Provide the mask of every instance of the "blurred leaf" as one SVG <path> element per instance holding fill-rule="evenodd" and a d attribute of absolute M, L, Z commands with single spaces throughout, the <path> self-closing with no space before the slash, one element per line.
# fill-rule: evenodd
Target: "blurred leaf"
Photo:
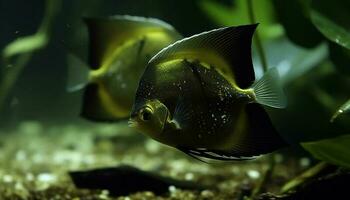
<path fill-rule="evenodd" d="M 18 54 L 21 54 L 31 52 L 42 48 L 46 46 L 48 42 L 48 37 L 46 34 L 42 33 L 38 33 L 33 35 L 19 38 L 8 45 L 7 45 L 3 51 L 3 56 L 4 58 L 8 58 Z"/>
<path fill-rule="evenodd" d="M 350 135 L 344 135 L 335 138 L 317 141 L 315 142 L 309 142 L 300 144 L 316 158 L 336 165 L 348 168 L 350 168 Z"/>
<path fill-rule="evenodd" d="M 346 29 L 349 29 L 350 27 L 349 19 L 350 15 L 349 11 L 350 9 L 350 1 L 338 0 L 329 1 L 325 0 L 313 0 L 311 4 L 305 5 L 308 10 L 309 15 L 311 15 L 311 11 L 316 11 L 321 14 L 328 19 L 333 23 L 337 24 L 337 25 Z M 298 0 L 301 1 L 302 3 L 302 0 Z"/>
<path fill-rule="evenodd" d="M 329 46 L 330 57 L 332 61 L 340 73 L 350 75 L 350 49 L 345 48 L 336 44 L 337 43 L 329 42 L 328 46 Z"/>
<path fill-rule="evenodd" d="M 269 68 L 275 67 L 278 69 L 281 79 L 284 84 L 287 84 L 294 81 L 299 77 L 310 71 L 313 68 L 326 59 L 328 55 L 328 49 L 326 44 L 321 44 L 314 48 L 308 49 L 298 46 L 291 42 L 286 38 L 280 38 L 264 43 Z M 253 52 L 253 59 L 256 78 L 257 79 L 261 78 L 263 73 L 262 72 L 261 64 L 254 50 Z"/>
<path fill-rule="evenodd" d="M 234 24 L 237 24 L 237 22 L 235 23 L 235 20 L 233 12 L 231 7 L 228 7 L 217 2 L 212 0 L 202 0 L 199 5 L 204 11 L 213 21 L 221 26 L 228 26 Z"/>
<path fill-rule="evenodd" d="M 307 4 L 304 2 L 295 0 L 289 1 L 277 0 L 273 0 L 274 5 L 275 7 L 275 11 L 279 20 L 283 25 L 284 29 L 286 30 L 286 34 L 288 38 L 292 41 L 297 44 L 308 48 L 315 47 L 323 41 L 323 37 L 310 21 L 308 17 L 308 13 L 306 8 L 305 8 Z"/>
<path fill-rule="evenodd" d="M 350 16 L 349 9 L 350 11 L 350 2 L 341 0 L 327 1 L 323 0 L 315 1 L 310 0 L 306 1 L 301 0 L 297 1 L 288 1 L 274 0 L 275 7 L 280 20 L 284 26 L 287 35 L 293 42 L 306 47 L 311 47 L 327 39 L 329 40 L 330 54 L 330 58 L 341 73 L 350 74 L 350 68 L 349 64 L 350 60 L 350 33 L 348 30 L 350 26 L 349 20 Z M 294 23 L 296 21 L 299 23 Z"/>
<path fill-rule="evenodd" d="M 329 41 L 330 57 L 340 73 L 344 73 L 350 75 L 350 32 L 349 30 L 350 26 L 349 20 L 350 16 L 349 12 L 350 8 L 350 4 L 349 1 L 336 0 L 331 3 L 327 1 L 315 1 L 309 8 L 310 18 L 312 22 L 315 26 Z"/>
<path fill-rule="evenodd" d="M 336 111 L 332 117 L 331 121 L 333 122 L 333 121 L 341 115 L 345 114 L 346 113 L 350 112 L 350 99 L 345 103 Z"/>
<path fill-rule="evenodd" d="M 226 6 L 218 1 L 212 0 L 200 0 L 199 3 L 200 8 L 216 23 L 221 26 L 228 26 L 245 24 L 249 24 L 250 22 L 248 14 L 248 9 L 247 5 L 246 0 L 235 0 L 233 6 Z M 274 38 L 280 36 L 283 32 L 281 26 L 277 24 L 275 18 L 273 14 L 273 9 L 271 0 L 266 0 L 262 1 L 258 0 L 255 0 L 253 5 L 256 19 L 258 23 L 260 23 L 259 29 L 263 38 Z"/>
<path fill-rule="evenodd" d="M 312 9 L 310 14 L 312 23 L 316 26 L 316 27 L 325 37 L 334 42 L 346 48 L 350 49 L 350 34 L 347 30 L 333 22 L 318 12 L 313 10 Z"/>

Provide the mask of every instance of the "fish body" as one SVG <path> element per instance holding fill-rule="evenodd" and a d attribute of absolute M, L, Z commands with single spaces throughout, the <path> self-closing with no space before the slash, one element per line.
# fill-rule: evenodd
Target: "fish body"
<path fill-rule="evenodd" d="M 196 35 L 177 42 L 165 48 L 151 59 L 139 83 L 131 116 L 130 124 L 159 142 L 172 146 L 192 156 L 224 160 L 244 159 L 273 151 L 285 145 L 284 141 L 277 134 L 261 104 L 281 108 L 285 106 L 285 101 L 283 95 L 275 86 L 276 76 L 276 71 L 269 72 L 260 80 L 254 83 L 254 72 L 252 66 L 250 49 L 252 36 L 256 25 L 248 25 L 244 26 L 222 28 Z"/>
<path fill-rule="evenodd" d="M 84 74 L 78 83 L 71 84 L 79 87 L 86 86 L 83 103 L 82 114 L 85 118 L 103 121 L 114 121 L 127 118 L 130 114 L 138 82 L 150 58 L 164 47 L 181 38 L 181 35 L 168 24 L 157 19 L 127 16 L 116 16 L 108 18 L 91 18 L 85 19 L 88 29 L 90 39 L 89 62 L 90 71 L 86 66 L 85 73 L 75 69 L 76 73 Z"/>

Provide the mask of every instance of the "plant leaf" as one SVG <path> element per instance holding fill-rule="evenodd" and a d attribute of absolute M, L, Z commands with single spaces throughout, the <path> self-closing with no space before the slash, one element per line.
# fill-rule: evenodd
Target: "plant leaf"
<path fill-rule="evenodd" d="M 342 105 L 334 114 L 331 119 L 331 123 L 332 122 L 341 115 L 345 114 L 346 113 L 350 112 L 350 99 Z"/>
<path fill-rule="evenodd" d="M 334 42 L 346 48 L 350 49 L 350 32 L 348 31 L 344 28 L 338 25 L 320 13 L 314 10 L 311 10 L 310 13 L 311 20 L 312 22 L 315 26 L 325 37 Z"/>
<path fill-rule="evenodd" d="M 199 6 L 212 20 L 212 21 L 221 26 L 230 26 L 235 25 L 246 24 L 250 23 L 248 13 L 247 0 L 235 0 L 233 6 L 227 6 L 214 0 L 199 0 Z M 277 23 L 273 14 L 273 6 L 271 0 L 267 0 L 263 1 L 254 1 L 253 7 L 254 7 L 255 18 L 257 19 L 257 22 L 261 24 L 259 27 L 259 31 L 261 34 L 262 38 L 275 38 L 282 35 L 283 31 L 282 27 Z"/>
<path fill-rule="evenodd" d="M 203 0 L 198 2 L 202 10 L 216 23 L 221 26 L 228 26 L 234 24 L 235 22 L 234 23 L 235 18 L 233 13 L 232 8 L 228 7 L 217 2 L 212 0 Z"/>
<path fill-rule="evenodd" d="M 289 39 L 293 42 L 304 47 L 310 48 L 315 47 L 321 43 L 325 39 L 314 26 L 310 21 L 308 17 L 308 9 L 310 2 L 305 2 L 294 0 L 291 1 L 273 0 L 276 15 L 279 21 L 283 25 L 286 34 Z"/>
<path fill-rule="evenodd" d="M 325 161 L 329 163 L 348 168 L 350 168 L 350 135 L 345 135 L 341 136 L 329 139 L 312 142 L 301 143 L 302 146 L 316 158 Z"/>

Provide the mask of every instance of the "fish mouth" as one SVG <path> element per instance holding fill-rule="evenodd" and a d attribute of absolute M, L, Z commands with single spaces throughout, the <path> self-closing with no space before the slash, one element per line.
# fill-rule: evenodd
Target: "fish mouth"
<path fill-rule="evenodd" d="M 131 118 L 131 119 L 128 120 L 128 125 L 130 128 L 134 128 L 138 126 L 138 122 L 135 120 Z"/>

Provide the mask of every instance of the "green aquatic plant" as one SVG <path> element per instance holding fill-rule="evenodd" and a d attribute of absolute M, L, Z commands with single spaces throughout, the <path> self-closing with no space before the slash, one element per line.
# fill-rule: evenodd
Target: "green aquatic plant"
<path fill-rule="evenodd" d="M 350 100 L 349 100 L 341 106 L 334 114 L 331 119 L 331 122 L 335 122 L 333 121 L 340 116 L 349 112 L 350 110 Z"/>
<path fill-rule="evenodd" d="M 347 168 L 350 168 L 350 135 L 345 135 L 337 137 L 334 138 L 311 142 L 302 143 L 302 146 L 308 151 L 316 158 L 327 162 Z"/>
<path fill-rule="evenodd" d="M 46 47 L 49 41 L 51 34 L 51 30 L 53 21 L 60 7 L 60 0 L 47 0 L 45 10 L 44 17 L 36 33 L 32 35 L 28 36 L 20 37 L 15 40 L 7 45 L 1 52 L 2 62 L 0 82 L 0 111 L 6 99 L 8 94 L 11 90 L 17 79 L 26 65 L 30 60 L 34 52 Z"/>
<path fill-rule="evenodd" d="M 340 73 L 349 75 L 350 69 L 349 65 L 350 57 L 349 51 L 350 47 L 350 23 L 345 23 L 343 18 L 348 16 L 348 12 L 342 12 L 350 9 L 350 4 L 345 1 L 337 1 L 332 3 L 325 1 L 307 1 L 283 2 L 275 0 L 276 12 L 279 13 L 282 22 L 288 33 L 288 30 L 292 32 L 290 39 L 293 41 L 305 46 L 309 46 L 308 39 L 310 37 L 306 37 L 303 39 L 297 39 L 292 36 L 295 32 L 294 27 L 289 27 L 293 24 L 283 22 L 286 22 L 286 15 L 281 13 L 288 9 L 289 4 L 293 4 L 293 7 L 301 8 L 295 11 L 294 15 L 302 16 L 308 25 L 308 31 L 302 33 L 308 36 L 317 38 L 315 41 L 320 42 L 326 41 L 330 48 L 330 58 L 334 63 Z M 345 135 L 324 140 L 302 143 L 302 146 L 316 158 L 322 160 L 338 165 L 349 168 L 350 164 L 349 156 L 350 150 L 350 144 L 349 135 Z M 334 122 L 339 115 L 342 115 L 349 110 L 350 101 L 348 101 L 337 110 L 329 121 Z M 318 91 L 326 95 L 330 102 L 332 101 L 332 97 L 322 91 Z M 350 88 L 350 85 L 344 85 L 345 88 Z M 340 52 L 344 52 L 339 54 L 333 52 Z"/>
<path fill-rule="evenodd" d="M 280 24 L 278 24 L 273 12 L 273 5 L 271 1 L 254 1 L 254 3 L 249 2 L 246 0 L 238 0 L 232 1 L 232 6 L 228 6 L 224 5 L 219 1 L 211 0 L 199 0 L 198 3 L 199 7 L 208 15 L 211 20 L 220 26 L 228 26 L 246 24 L 251 22 L 250 18 L 252 13 L 247 11 L 253 7 L 255 17 L 259 20 L 260 26 L 261 37 L 264 39 L 270 39 L 278 37 L 284 32 Z"/>
<path fill-rule="evenodd" d="M 289 1 L 287 2 L 279 0 L 261 1 L 233 1 L 232 7 L 225 6 L 213 0 L 202 0 L 199 4 L 205 13 L 211 18 L 220 25 L 227 25 L 233 23 L 241 23 L 250 18 L 250 22 L 255 22 L 254 15 L 255 13 L 257 21 L 266 24 L 262 29 L 263 34 L 267 26 L 275 26 L 282 25 L 287 36 L 291 41 L 306 48 L 314 47 L 322 43 L 327 44 L 329 51 L 329 58 L 333 64 L 327 64 L 327 66 L 334 64 L 338 71 L 334 74 L 349 74 L 350 53 L 349 49 L 350 43 L 350 24 L 346 22 L 345 17 L 350 16 L 346 11 L 350 9 L 350 3 L 338 0 L 338 4 L 325 1 Z M 347 167 L 350 162 L 342 156 L 334 156 L 337 155 L 347 155 L 350 151 L 346 146 L 350 146 L 347 142 L 347 135 L 343 136 L 338 135 L 347 133 L 338 133 L 334 135 L 330 132 L 326 137 L 331 139 L 317 141 L 317 137 L 311 142 L 301 143 L 304 148 L 312 154 L 315 158 Z M 331 86 L 326 86 L 322 87 L 311 84 L 311 80 L 320 79 L 327 74 L 332 73 L 328 70 L 320 70 L 302 81 L 306 84 L 313 85 L 310 91 L 313 97 L 330 113 L 335 113 L 329 115 L 330 127 L 332 122 L 336 123 L 339 118 L 344 126 L 348 122 L 348 118 L 340 117 L 346 114 L 350 107 L 350 100 L 336 110 L 337 102 L 341 101 L 340 96 L 333 96 L 329 91 L 324 89 Z M 289 84 L 295 82 L 294 87 L 298 91 L 298 87 L 305 87 L 305 84 L 299 84 L 295 80 L 299 77 L 305 76 L 312 68 L 311 66 L 317 66 L 316 62 L 300 67 L 300 63 L 294 63 L 292 67 L 295 69 L 290 72 L 292 78 L 282 75 L 283 83 Z M 258 44 L 256 46 L 259 52 L 260 58 L 264 57 L 261 52 L 264 52 Z M 322 68 L 326 69 L 326 65 L 318 65 L 320 69 Z M 262 40 L 266 42 L 266 33 Z M 346 84 L 342 87 L 349 88 L 350 86 Z M 338 140 L 343 140 L 337 147 Z M 267 64 L 272 57 L 268 56 Z M 328 145 L 335 148 L 324 148 Z M 326 57 L 320 56 L 319 61 Z M 254 6 L 256 13 L 252 12 Z M 267 12 L 272 10 L 276 12 Z M 277 18 L 273 17 L 275 13 Z M 301 99 L 295 101 L 304 101 Z M 299 93 L 292 93 L 297 95 Z"/>
<path fill-rule="evenodd" d="M 291 56 L 285 56 L 292 69 L 283 72 L 282 67 L 275 66 L 280 69 L 283 84 L 295 92 L 288 93 L 290 98 L 292 93 L 292 108 L 288 112 L 294 109 L 299 110 L 304 106 L 314 107 L 313 111 L 321 109 L 313 103 L 309 103 L 307 98 L 297 98 L 304 93 L 297 92 L 310 85 L 309 93 L 316 101 L 329 115 L 329 127 L 334 127 L 334 124 L 342 123 L 345 128 L 349 126 L 349 118 L 343 117 L 350 109 L 350 99 L 336 110 L 337 104 L 345 95 L 333 95 L 328 88 L 333 87 L 327 82 L 321 84 L 326 86 L 315 85 L 314 80 L 323 79 L 331 74 L 349 74 L 350 53 L 349 49 L 350 41 L 349 23 L 344 23 L 344 17 L 348 16 L 347 12 L 350 8 L 350 3 L 338 1 L 338 5 L 325 1 L 317 1 L 317 5 L 311 1 L 284 1 L 280 0 L 258 1 L 249 0 L 244 2 L 239 0 L 233 2 L 232 7 L 225 6 L 213 0 L 204 0 L 200 2 L 201 9 L 214 21 L 220 25 L 229 25 L 247 22 L 255 23 L 255 15 L 258 22 L 266 25 L 262 27 L 262 42 L 281 37 L 282 30 L 276 34 L 271 34 L 266 27 L 277 27 L 282 24 L 286 37 L 298 45 L 297 50 L 301 56 L 293 61 Z M 321 162 L 295 178 L 287 182 L 279 193 L 283 194 L 295 189 L 309 180 L 317 176 L 331 164 L 343 167 L 350 168 L 350 138 L 347 132 L 333 134 L 339 130 L 330 128 L 330 132 L 322 136 L 329 139 L 317 140 L 317 132 L 308 136 L 308 131 L 304 132 L 304 138 L 313 138 L 313 141 L 301 142 L 301 146 L 315 158 L 326 162 Z M 264 62 L 264 51 L 257 37 L 256 45 L 263 70 L 266 71 L 274 57 L 280 53 L 273 51 L 267 45 L 267 60 Z M 275 162 L 271 161 L 270 166 L 251 196 L 246 199 L 253 199 L 260 193 L 263 186 L 270 177 Z M 286 49 L 281 42 L 277 42 L 273 49 Z M 303 53 L 304 48 L 311 49 L 317 46 L 317 50 L 307 54 Z M 293 129 L 287 122 L 282 129 Z M 337 71 L 329 70 L 334 65 Z M 346 88 L 350 88 L 349 84 L 342 84 Z M 287 137 L 292 138 L 292 130 Z M 258 11 L 266 14 L 253 13 Z M 277 20 L 273 15 L 277 13 Z M 293 108 L 296 104 L 300 108 Z M 305 117 L 297 114 L 301 119 Z M 316 116 L 314 122 L 318 124 Z M 331 80 L 335 83 L 340 80 Z M 276 11 L 270 13 L 270 9 Z M 312 62 L 307 61 L 311 57 Z M 320 68 L 315 71 L 315 67 Z M 315 72 L 310 75 L 310 71 Z M 293 55 L 292 51 L 288 54 Z"/>

